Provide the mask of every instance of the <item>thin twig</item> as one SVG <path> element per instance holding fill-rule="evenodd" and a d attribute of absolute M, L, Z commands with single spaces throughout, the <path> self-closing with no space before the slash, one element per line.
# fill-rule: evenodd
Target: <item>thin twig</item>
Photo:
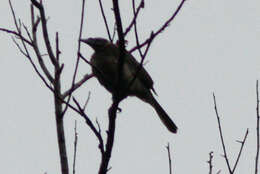
<path fill-rule="evenodd" d="M 240 143 L 241 143 L 240 151 L 239 151 L 234 167 L 233 165 L 232 173 L 235 173 L 235 169 L 236 169 L 238 163 L 241 156 L 244 145 L 248 135 L 249 130 L 247 129 L 246 133 L 245 134 L 244 139 L 241 141 L 236 141 Z"/>
<path fill-rule="evenodd" d="M 256 142 L 257 140 L 256 145 L 257 145 L 256 150 L 255 165 L 255 174 L 258 174 L 258 168 L 259 162 L 258 164 L 259 156 L 260 141 L 259 136 L 259 126 L 260 122 L 259 109 L 259 92 L 258 83 L 258 79 L 256 82 L 256 91 L 257 99 L 256 114 L 257 118 L 256 133 L 257 137 L 256 138 Z"/>
<path fill-rule="evenodd" d="M 207 162 L 209 165 L 209 174 L 212 174 L 213 164 L 212 166 L 213 152 L 212 150 L 209 154 L 209 160 Z"/>
<path fill-rule="evenodd" d="M 218 170 L 216 174 L 220 174 L 221 172 L 221 170 Z"/>
<path fill-rule="evenodd" d="M 27 27 L 27 25 L 26 27 L 24 23 L 22 23 L 23 27 L 26 32 L 28 37 L 29 37 L 31 44 L 32 42 L 33 41 L 30 33 Z"/>
<path fill-rule="evenodd" d="M 134 29 L 135 36 L 137 47 L 138 47 L 138 51 L 140 55 L 140 56 L 142 59 L 143 60 L 145 58 L 142 53 L 140 46 L 139 38 L 137 28 L 136 20 L 133 21 Z M 134 15 L 138 12 L 135 11 L 135 0 L 132 0 L 132 7 Z"/>
<path fill-rule="evenodd" d="M 117 31 L 116 26 L 116 21 L 114 24 L 112 37 L 112 41 L 110 42 L 113 42 L 116 35 L 116 29 Z"/>
<path fill-rule="evenodd" d="M 169 174 L 172 174 L 172 163 L 171 156 L 169 142 L 166 147 L 168 154 L 169 168 Z"/>
<path fill-rule="evenodd" d="M 20 46 L 15 40 L 16 39 L 11 38 L 13 39 L 13 41 L 21 53 L 26 57 L 27 57 L 33 68 L 36 73 L 40 78 L 48 89 L 49 89 L 53 92 L 54 91 L 52 87 L 49 85 L 47 81 L 39 71 L 35 64 L 31 58 L 29 53 L 26 47 L 25 50 L 27 52 L 24 52 Z"/>
<path fill-rule="evenodd" d="M 83 107 L 84 112 L 86 108 L 88 103 L 89 103 L 91 92 L 89 90 L 87 99 Z"/>
<path fill-rule="evenodd" d="M 51 73 L 50 73 L 45 64 L 39 49 L 37 39 L 37 35 L 36 37 L 37 31 L 37 27 L 39 23 L 40 19 L 41 18 L 37 18 L 36 22 L 35 23 L 34 9 L 32 4 L 31 7 L 31 17 L 32 33 L 32 38 L 33 48 L 35 53 L 38 60 L 38 62 L 43 72 L 51 83 L 55 82 L 54 81 L 54 77 L 52 77 Z"/>
<path fill-rule="evenodd" d="M 69 96 L 67 100 L 68 104 L 69 103 L 72 95 L 72 92 L 76 89 L 75 86 L 76 84 L 75 83 L 78 70 L 78 69 L 80 58 L 79 54 L 77 54 L 76 64 L 74 70 L 72 82 L 71 87 L 69 90 Z M 80 29 L 78 39 L 78 49 L 77 53 L 81 52 L 80 51 L 81 46 L 81 42 L 80 40 L 82 36 L 83 26 L 84 22 L 85 6 L 85 0 L 82 0 L 81 16 L 80 25 Z M 63 114 L 65 114 L 68 108 L 68 106 L 66 106 L 63 111 Z M 88 80 L 87 78 L 84 79 Z M 78 87 L 81 86 L 80 84 Z M 85 81 L 82 83 L 83 84 Z"/>
<path fill-rule="evenodd" d="M 141 46 L 137 46 L 131 49 L 129 52 L 132 52 L 139 48 L 141 48 L 146 45 L 150 42 L 152 42 L 152 41 L 158 34 L 162 33 L 162 32 L 171 22 L 176 17 L 183 5 L 186 0 L 182 0 L 182 1 L 179 5 L 176 10 L 173 14 L 162 26 L 162 27 L 155 32 L 154 33 L 152 36 L 152 37 L 149 38 L 141 44 L 139 45 Z"/>
<path fill-rule="evenodd" d="M 75 167 L 76 169 L 76 160 L 77 146 L 78 139 L 77 126 L 77 120 L 75 120 L 74 135 L 75 139 L 74 140 L 74 148 L 73 163 L 73 174 L 77 173 L 76 172 Z"/>
<path fill-rule="evenodd" d="M 141 0 L 141 1 L 138 7 L 137 8 L 136 13 L 134 8 L 134 14 L 133 18 L 128 27 L 127 27 L 125 32 L 124 33 L 125 38 L 126 36 L 129 32 L 130 30 L 131 32 L 131 28 L 133 27 L 134 23 L 136 23 L 136 20 L 141 9 L 142 8 L 144 8 L 144 0 Z"/>
<path fill-rule="evenodd" d="M 45 15 L 45 11 L 43 6 L 42 3 L 40 3 L 35 0 L 31 0 L 32 4 L 39 10 L 41 18 L 42 30 L 44 40 L 47 51 L 51 61 L 54 66 L 58 66 L 58 64 L 57 60 L 54 55 L 54 53 L 51 46 L 50 42 L 49 37 L 47 26 L 47 21 Z"/>
<path fill-rule="evenodd" d="M 28 45 L 32 46 L 32 43 L 21 35 L 21 34 L 16 32 L 16 31 L 9 30 L 4 28 L 0 28 L 0 31 L 7 32 L 5 33 L 10 33 L 16 36 L 20 39 L 26 42 Z"/>
<path fill-rule="evenodd" d="M 74 86 L 69 89 L 62 94 L 62 98 L 64 99 L 77 89 L 81 86 L 88 80 L 93 77 L 95 76 L 92 74 L 86 74 L 81 80 L 76 83 L 74 83 Z"/>
<path fill-rule="evenodd" d="M 112 42 L 114 40 L 112 40 L 108 25 L 105 13 L 103 7 L 102 0 L 99 0 L 99 4 L 101 12 L 105 25 L 108 36 L 110 41 Z"/>
<path fill-rule="evenodd" d="M 76 105 L 78 108 L 78 110 L 73 107 L 71 107 L 71 105 L 68 106 L 71 108 L 73 108 L 73 110 L 80 114 L 85 120 L 87 125 L 88 125 L 99 141 L 99 148 L 101 152 L 102 157 L 105 152 L 104 147 L 104 143 L 100 132 L 98 131 L 100 130 L 97 130 L 92 122 L 89 118 L 84 112 L 83 108 L 82 108 L 77 100 L 73 97 L 73 100 Z"/>
<path fill-rule="evenodd" d="M 13 19 L 17 32 L 13 31 L 14 32 L 9 32 L 11 33 L 18 36 L 18 38 L 21 40 L 25 53 L 22 49 L 18 43 L 13 39 L 14 42 L 22 54 L 27 57 L 33 68 L 37 75 L 39 76 L 46 86 L 48 88 L 52 91 L 53 91 L 52 87 L 48 84 L 44 77 L 42 76 L 32 59 L 25 43 L 29 44 L 31 46 L 34 44 L 27 40 L 22 36 L 21 27 L 18 26 L 17 20 L 14 9 L 12 5 L 11 0 L 9 0 L 9 5 L 12 13 Z"/>
<path fill-rule="evenodd" d="M 224 154 L 224 158 L 225 158 L 228 169 L 230 174 L 232 174 L 232 172 L 229 161 L 227 154 L 225 145 L 223 135 L 221 126 L 220 119 L 217 108 L 216 99 L 214 93 L 213 94 L 214 106 L 217 119 L 219 132 L 220 134 L 221 141 Z"/>

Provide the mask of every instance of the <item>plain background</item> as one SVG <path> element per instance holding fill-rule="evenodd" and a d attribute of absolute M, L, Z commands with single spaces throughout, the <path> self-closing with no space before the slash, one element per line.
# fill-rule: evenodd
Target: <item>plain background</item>
<path fill-rule="evenodd" d="M 118 114 L 115 144 L 110 164 L 112 168 L 110 173 L 168 173 L 168 158 L 165 146 L 170 142 L 174 173 L 208 173 L 209 168 L 207 163 L 209 151 L 214 151 L 213 166 L 214 173 L 219 170 L 227 174 L 227 168 L 224 161 L 214 109 L 212 93 L 215 92 L 228 152 L 232 166 L 240 146 L 235 140 L 241 140 L 249 127 L 249 135 L 236 173 L 253 173 L 256 148 L 255 128 L 256 122 L 256 81 L 260 75 L 260 33 L 260 2 L 256 0 L 249 1 L 237 0 L 187 0 L 177 17 L 163 33 L 153 42 L 147 58 L 145 67 L 154 79 L 159 101 L 179 127 L 179 132 L 176 136 L 168 132 L 159 120 L 154 110 L 148 105 L 135 98 L 129 98 L 121 103 L 122 113 Z M 53 103 L 53 97 L 40 80 L 25 57 L 21 55 L 8 34 L 0 32 L 0 42 L 1 46 L 0 57 L 1 90 L 0 145 L 0 157 L 1 171 L 6 174 L 45 173 L 60 173 Z M 59 32 L 61 49 L 61 60 L 65 63 L 64 74 L 62 78 L 63 89 L 67 89 L 71 83 L 73 69 L 75 65 L 80 16 L 81 1 L 69 1 L 53 0 L 44 2 L 51 40 L 54 40 L 55 32 Z M 97 147 L 98 143 L 94 135 L 79 116 L 70 110 L 65 117 L 65 127 L 70 169 L 72 170 L 74 131 L 74 120 L 77 120 L 79 137 L 76 169 L 78 173 L 97 173 L 100 155 Z M 90 79 L 81 89 L 76 92 L 75 97 L 83 104 L 90 90 L 91 98 L 86 111 L 94 122 L 97 117 L 100 122 L 104 137 L 107 123 L 107 110 L 111 103 L 111 95 L 103 89 L 95 79 Z M 152 30 L 156 31 L 172 14 L 180 1 L 165 0 L 167 1 L 146 1 L 145 9 L 141 11 L 138 25 L 141 40 L 147 38 Z M 84 26 L 84 37 L 107 37 L 97 0 L 86 0 L 86 16 Z M 30 0 L 12 0 L 17 15 L 25 25 L 30 26 Z M 7 0 L 0 0 L 0 27 L 14 29 L 11 13 Z M 124 28 L 128 25 L 132 16 L 131 5 L 130 1 L 120 1 L 121 11 Z M 104 5 L 111 31 L 114 24 L 111 2 L 107 1 Z M 90 67 L 81 62 L 78 79 L 90 71 Z M 93 52 L 88 46 L 82 45 L 82 52 L 88 59 Z M 134 35 L 130 34 L 126 39 L 129 43 L 127 49 L 132 48 L 135 44 Z M 42 43 L 42 55 L 46 52 Z M 39 29 L 38 38 L 42 36 Z M 135 57 L 140 60 L 136 52 Z"/>

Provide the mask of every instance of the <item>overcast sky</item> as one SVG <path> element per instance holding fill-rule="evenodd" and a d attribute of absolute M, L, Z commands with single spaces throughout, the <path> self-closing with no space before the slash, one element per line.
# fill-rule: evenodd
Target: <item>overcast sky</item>
<path fill-rule="evenodd" d="M 256 0 L 249 1 L 237 0 L 188 0 L 176 18 L 166 30 L 153 42 L 147 58 L 145 67 L 155 81 L 154 87 L 158 94 L 158 100 L 179 127 L 178 135 L 171 134 L 161 123 L 152 107 L 135 98 L 128 98 L 120 104 L 122 111 L 118 116 L 115 143 L 110 166 L 112 166 L 110 173 L 116 174 L 123 173 L 127 174 L 134 173 L 168 173 L 168 159 L 165 147 L 169 141 L 171 149 L 174 174 L 197 173 L 208 173 L 209 168 L 207 163 L 209 151 L 214 151 L 213 166 L 214 173 L 219 170 L 227 174 L 227 168 L 224 161 L 214 109 L 212 93 L 215 93 L 227 148 L 232 165 L 241 145 L 235 140 L 241 140 L 249 127 L 249 135 L 236 173 L 253 173 L 256 148 L 255 128 L 256 122 L 256 81 L 260 76 L 260 2 Z M 56 135 L 54 111 L 52 94 L 44 85 L 33 70 L 28 60 L 22 56 L 8 34 L 0 32 L 1 52 L 0 50 L 1 98 L 0 136 L 1 140 L 0 156 L 1 172 L 8 174 L 46 173 L 51 174 L 60 172 Z M 71 84 L 73 69 L 75 65 L 80 16 L 81 1 L 45 0 L 44 4 L 48 18 L 49 32 L 53 42 L 55 31 L 59 32 L 61 49 L 61 60 L 65 63 L 64 74 L 62 78 L 63 90 Z M 97 173 L 100 157 L 96 138 L 80 117 L 70 110 L 65 117 L 65 127 L 70 169 L 72 170 L 74 131 L 74 120 L 77 120 L 79 137 L 77 162 L 76 167 L 77 173 Z M 93 121 L 97 118 L 100 122 L 104 137 L 107 124 L 107 110 L 111 104 L 111 96 L 95 79 L 90 79 L 74 96 L 83 103 L 91 91 L 91 98 L 86 110 Z M 144 10 L 142 10 L 138 22 L 139 31 L 141 40 L 147 38 L 152 30 L 156 31 L 171 15 L 177 7 L 180 1 L 165 0 L 167 1 L 146 1 Z M 83 37 L 107 37 L 97 0 L 86 0 L 86 15 Z M 25 25 L 30 26 L 30 0 L 12 0 L 17 15 Z M 14 29 L 11 13 L 7 0 L 0 0 L 0 27 Z M 130 2 L 122 1 L 120 5 L 124 28 L 128 25 L 131 18 Z M 110 1 L 104 5 L 111 31 L 114 23 Z M 90 67 L 82 62 L 78 79 L 90 71 Z M 89 59 L 93 51 L 87 46 L 82 44 L 82 53 Z M 127 38 L 128 42 L 127 50 L 134 46 L 134 35 L 130 34 Z M 42 54 L 46 52 L 42 45 Z M 139 60 L 138 54 L 134 53 L 135 57 Z"/>

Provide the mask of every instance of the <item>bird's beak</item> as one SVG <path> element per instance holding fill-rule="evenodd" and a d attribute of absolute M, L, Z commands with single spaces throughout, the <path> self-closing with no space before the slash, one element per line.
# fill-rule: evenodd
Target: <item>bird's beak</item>
<path fill-rule="evenodd" d="M 85 39 L 80 39 L 80 41 L 89 45 L 93 45 L 94 41 L 94 39 L 92 38 L 89 38 Z"/>

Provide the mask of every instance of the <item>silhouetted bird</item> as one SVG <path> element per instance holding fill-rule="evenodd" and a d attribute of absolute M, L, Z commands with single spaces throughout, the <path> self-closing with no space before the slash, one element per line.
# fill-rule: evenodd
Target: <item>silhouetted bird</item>
<path fill-rule="evenodd" d="M 153 81 L 148 73 L 135 59 L 129 52 L 125 51 L 123 55 L 124 55 L 124 61 L 122 71 L 120 85 L 121 89 L 125 89 L 126 96 L 135 96 L 145 102 L 150 104 L 156 111 L 159 117 L 164 124 L 168 129 L 171 133 L 177 133 L 177 127 L 153 96 L 151 90 L 155 93 L 153 86 Z M 87 44 L 94 49 L 94 53 L 91 58 L 92 69 L 93 73 L 97 78 L 98 80 L 112 95 L 117 93 L 118 88 L 119 68 L 118 70 L 119 54 L 119 47 L 115 45 L 107 40 L 102 38 L 89 38 L 87 39 L 82 39 L 81 41 Z M 134 82 L 131 81 L 135 78 Z"/>

